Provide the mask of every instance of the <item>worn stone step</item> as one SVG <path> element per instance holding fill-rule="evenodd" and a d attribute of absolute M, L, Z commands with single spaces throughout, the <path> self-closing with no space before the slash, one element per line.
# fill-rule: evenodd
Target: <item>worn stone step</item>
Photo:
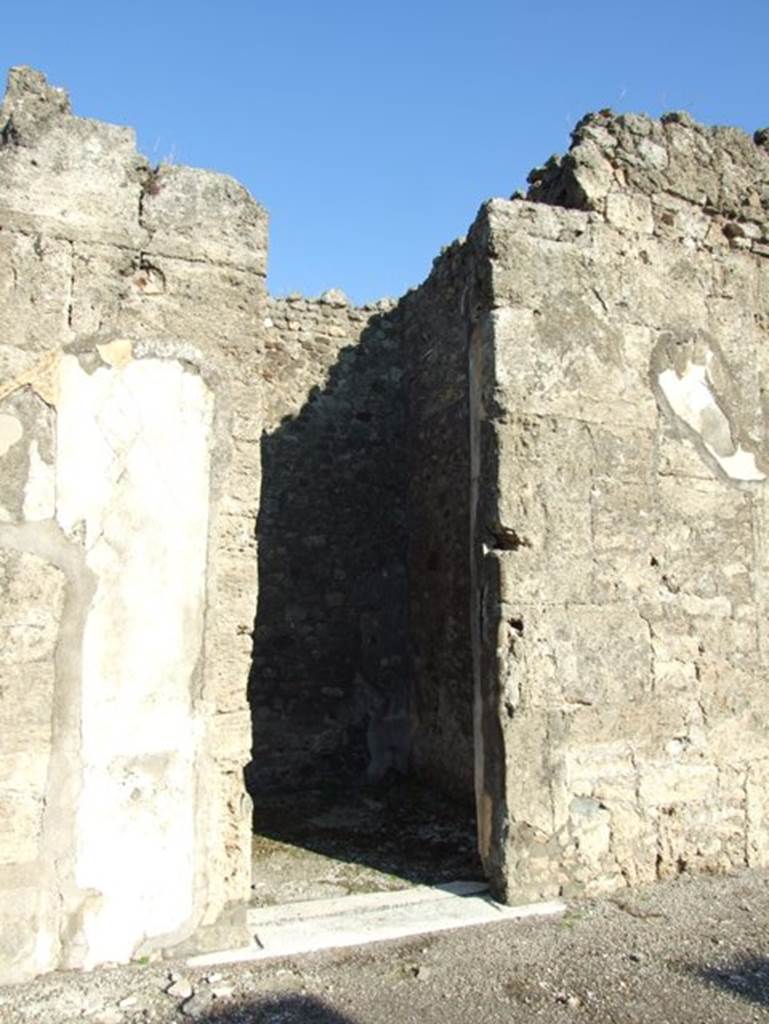
<path fill-rule="evenodd" d="M 505 906 L 491 899 L 486 884 L 474 882 L 456 882 L 434 887 L 420 886 L 398 891 L 360 894 L 332 899 L 305 901 L 279 906 L 256 908 L 249 911 L 247 921 L 255 939 L 250 946 L 194 956 L 187 961 L 190 967 L 275 958 L 328 949 L 348 947 L 512 919 L 561 913 L 566 909 L 561 902 L 547 902 L 517 906 Z"/>

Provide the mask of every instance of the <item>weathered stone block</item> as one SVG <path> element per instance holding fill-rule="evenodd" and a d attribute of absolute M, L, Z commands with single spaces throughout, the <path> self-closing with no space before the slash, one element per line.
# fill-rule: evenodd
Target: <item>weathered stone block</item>
<path fill-rule="evenodd" d="M 655 433 L 650 430 L 591 424 L 589 430 L 589 442 L 592 449 L 593 471 L 596 482 L 600 485 L 605 480 L 612 482 L 625 480 L 637 485 L 653 476 L 651 468 L 654 457 Z M 645 343 L 643 351 L 648 351 Z"/>
<path fill-rule="evenodd" d="M 262 279 L 242 270 L 200 260 L 171 258 L 158 254 L 141 258 L 119 249 L 77 244 L 74 257 L 73 328 L 81 334 L 117 332 L 135 338 L 173 338 L 197 345 L 205 352 L 214 351 L 222 363 L 233 357 L 232 374 L 236 378 L 249 367 L 247 357 L 258 350 L 252 336 L 256 312 L 263 295 Z M 141 282 L 153 280 L 152 289 Z"/>
<path fill-rule="evenodd" d="M 666 763 L 656 764 L 645 764 L 639 785 L 639 796 L 642 801 L 652 807 L 674 806 L 678 804 L 699 804 L 705 807 L 709 802 L 718 782 L 718 770 L 716 766 L 684 763 Z"/>
<path fill-rule="evenodd" d="M 665 477 L 660 479 L 658 489 L 657 521 L 652 555 L 661 581 L 672 599 L 691 598 L 687 606 L 694 614 L 714 614 L 729 617 L 733 611 L 752 603 L 751 567 L 753 555 L 753 537 L 750 495 L 714 481 L 690 480 Z"/>
<path fill-rule="evenodd" d="M 249 710 L 241 710 L 215 715 L 210 721 L 211 736 L 210 743 L 217 754 L 217 758 L 222 770 L 241 772 L 249 758 L 251 745 L 251 718 Z"/>
<path fill-rule="evenodd" d="M 493 553 L 499 572 L 500 600 L 511 603 L 528 603 L 541 599 L 539 574 L 546 574 L 549 581 L 547 601 L 589 601 L 592 564 L 590 501 L 592 450 L 587 426 L 576 420 L 547 417 L 515 417 L 498 428 L 489 445 L 493 444 L 498 468 L 499 489 L 482 493 L 489 506 L 478 525 L 483 544 Z"/>
<path fill-rule="evenodd" d="M 46 954 L 54 944 L 54 937 L 42 925 L 39 912 L 40 892 L 33 879 L 28 879 L 27 884 L 0 889 L 0 963 L 3 967 L 3 977 L 11 982 L 24 980 L 33 971 L 44 971 L 49 968 L 50 959 Z"/>
<path fill-rule="evenodd" d="M 140 198 L 147 171 L 146 161 L 136 153 L 133 130 L 71 116 L 60 91 L 49 90 L 40 74 L 24 68 L 12 70 L 8 90 L 0 115 L 4 126 L 11 119 L 18 134 L 16 143 L 0 149 L 0 223 L 6 228 L 71 240 L 101 241 L 140 248 L 147 235 L 139 225 Z"/>
<path fill-rule="evenodd" d="M 20 233 L 12 230 L 1 230 L 0 235 L 0 380 L 5 383 L 33 363 L 34 357 L 28 354 L 45 352 L 68 339 L 71 334 L 70 326 L 72 261 L 70 243 L 40 235 Z"/>
<path fill-rule="evenodd" d="M 512 646 L 515 659 L 522 663 L 520 689 L 522 705 L 555 709 L 590 705 L 605 706 L 641 700 L 651 694 L 650 642 L 648 625 L 633 611 L 620 606 L 590 606 L 574 604 L 566 607 L 518 607 L 516 617 L 505 627 L 512 632 L 507 646 Z"/>
<path fill-rule="evenodd" d="M 176 165 L 162 165 L 152 173 L 144 190 L 140 221 L 150 235 L 145 249 L 148 254 L 207 262 L 235 267 L 262 275 L 266 274 L 267 238 L 267 213 L 236 181 L 223 175 Z"/>
<path fill-rule="evenodd" d="M 38 747 L 24 752 L 0 754 L 0 864 L 20 864 L 36 860 L 40 853 L 46 790 L 48 762 L 46 745 L 39 742 Z"/>
<path fill-rule="evenodd" d="M 652 235 L 655 225 L 652 213 L 652 203 L 649 197 L 630 193 L 610 192 L 606 197 L 606 218 L 609 223 L 620 230 L 643 235 Z"/>
<path fill-rule="evenodd" d="M 39 854 L 53 729 L 55 676 L 54 651 L 58 638 L 64 595 L 64 582 L 61 572 L 40 558 L 0 548 L 0 732 L 4 736 L 0 764 L 0 859 L 5 865 L 35 860 Z"/>

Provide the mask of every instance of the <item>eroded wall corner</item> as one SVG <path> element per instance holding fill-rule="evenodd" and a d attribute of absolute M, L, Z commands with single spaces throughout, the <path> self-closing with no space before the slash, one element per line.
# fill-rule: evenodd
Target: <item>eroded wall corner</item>
<path fill-rule="evenodd" d="M 491 790 L 503 807 L 493 828 L 488 862 L 497 890 L 509 899 L 602 890 L 690 871 L 720 871 L 766 863 L 765 809 L 754 782 L 766 772 L 769 708 L 765 682 L 766 333 L 769 296 L 766 208 L 769 154 L 751 138 L 733 130 L 703 128 L 681 114 L 656 120 L 603 113 L 580 123 L 569 155 L 534 173 L 528 201 L 495 201 L 487 207 L 494 297 L 474 362 L 480 471 L 475 548 L 483 700 L 496 727 L 485 732 L 505 770 Z"/>

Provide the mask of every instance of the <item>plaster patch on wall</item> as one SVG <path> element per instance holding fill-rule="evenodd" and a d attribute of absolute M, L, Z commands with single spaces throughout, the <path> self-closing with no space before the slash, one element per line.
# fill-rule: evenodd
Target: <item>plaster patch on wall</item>
<path fill-rule="evenodd" d="M 739 429 L 727 412 L 716 382 L 720 380 L 727 388 L 730 384 L 728 369 L 719 353 L 715 352 L 699 338 L 669 354 L 674 365 L 656 369 L 656 382 L 670 409 L 694 434 L 709 455 L 730 479 L 741 482 L 759 482 L 767 479 L 767 474 L 758 466 L 756 453 L 743 445 L 739 438 Z"/>
<path fill-rule="evenodd" d="M 98 580 L 83 638 L 82 744 L 83 784 L 77 812 L 77 886 L 99 896 L 83 906 L 84 966 L 129 959 L 139 942 L 180 929 L 193 911 L 195 763 L 202 729 L 192 706 L 191 692 L 203 637 L 213 396 L 200 375 L 187 372 L 177 360 L 146 359 L 86 372 L 74 355 L 64 355 L 61 365 L 56 471 L 56 517 L 67 534 L 77 538 L 85 525 L 86 564 Z"/>
<path fill-rule="evenodd" d="M 30 445 L 29 454 L 29 471 L 24 494 L 23 517 L 25 521 L 32 522 L 53 519 L 55 507 L 55 472 L 53 467 L 41 457 L 37 440 L 35 438 Z"/>
<path fill-rule="evenodd" d="M 23 435 L 22 423 L 14 416 L 9 414 L 0 414 L 0 457 L 4 456 L 12 446 L 20 441 Z"/>
<path fill-rule="evenodd" d="M 128 339 L 120 338 L 107 343 L 96 345 L 97 349 L 104 363 L 113 368 L 119 368 L 127 365 L 133 360 L 133 351 L 132 342 Z"/>

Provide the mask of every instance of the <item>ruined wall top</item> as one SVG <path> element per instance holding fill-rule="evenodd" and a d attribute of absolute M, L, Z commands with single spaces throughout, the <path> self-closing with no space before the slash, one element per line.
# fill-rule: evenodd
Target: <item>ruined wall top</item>
<path fill-rule="evenodd" d="M 576 126 L 568 154 L 553 157 L 530 173 L 527 199 L 571 208 L 604 212 L 607 195 L 619 191 L 642 193 L 651 198 L 669 196 L 703 208 L 706 213 L 733 221 L 733 237 L 769 238 L 769 129 L 757 130 L 752 138 L 739 129 L 728 127 L 705 127 L 683 112 L 665 114 L 660 120 L 637 114 L 617 115 L 607 109 L 584 117 Z"/>
<path fill-rule="evenodd" d="M 66 91 L 50 86 L 43 74 L 25 66 L 10 70 L 6 95 L 0 107 L 0 216 L 5 227 L 35 233 L 43 227 L 47 235 L 74 242 L 92 242 L 133 248 L 149 255 L 194 259 L 266 274 L 267 214 L 242 186 L 226 175 L 168 164 L 152 168 L 146 158 L 136 151 L 135 134 L 131 129 L 73 116 Z"/>

